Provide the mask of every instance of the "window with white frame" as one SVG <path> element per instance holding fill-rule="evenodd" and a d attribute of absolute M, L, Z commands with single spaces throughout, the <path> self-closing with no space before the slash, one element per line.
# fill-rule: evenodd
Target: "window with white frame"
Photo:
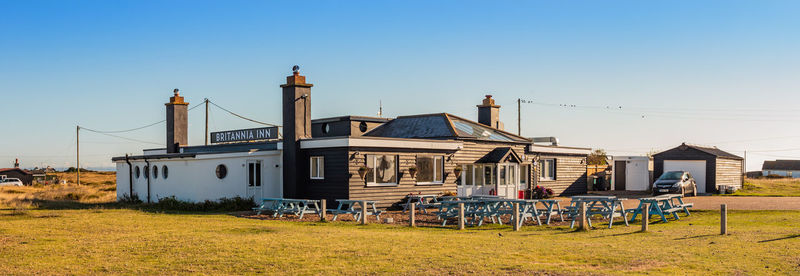
<path fill-rule="evenodd" d="M 310 178 L 313 179 L 324 179 L 324 157 L 322 156 L 312 156 L 310 159 Z"/>
<path fill-rule="evenodd" d="M 398 182 L 397 174 L 398 175 L 398 155 L 372 155 L 368 154 L 366 157 L 366 163 L 367 171 L 365 175 L 365 180 L 368 185 L 396 185 Z"/>
<path fill-rule="evenodd" d="M 538 162 L 540 162 L 540 180 L 555 180 L 556 178 L 556 160 L 554 159 L 542 159 Z"/>
<path fill-rule="evenodd" d="M 417 184 L 442 184 L 444 181 L 444 156 L 418 156 L 416 162 L 417 171 L 416 178 Z"/>

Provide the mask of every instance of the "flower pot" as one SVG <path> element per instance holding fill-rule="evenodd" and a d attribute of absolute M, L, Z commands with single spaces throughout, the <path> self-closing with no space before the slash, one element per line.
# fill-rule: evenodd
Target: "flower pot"
<path fill-rule="evenodd" d="M 411 177 L 411 178 L 415 178 L 417 171 L 417 169 L 412 167 L 413 168 L 409 168 L 408 171 Z"/>
<path fill-rule="evenodd" d="M 365 178 L 365 176 L 368 170 L 368 168 L 364 167 L 360 167 L 362 168 L 359 168 L 358 172 L 361 179 L 362 180 L 366 179 Z"/>

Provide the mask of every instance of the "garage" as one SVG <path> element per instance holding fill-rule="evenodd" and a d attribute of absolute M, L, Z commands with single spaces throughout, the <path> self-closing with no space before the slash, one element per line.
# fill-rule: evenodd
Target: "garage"
<path fill-rule="evenodd" d="M 653 175 L 656 178 L 660 177 L 664 172 L 671 171 L 687 171 L 694 177 L 697 184 L 699 193 L 717 193 L 722 189 L 740 189 L 742 184 L 744 171 L 744 162 L 743 158 L 720 149 L 716 147 L 701 146 L 684 143 L 679 146 L 653 155 L 653 160 L 654 164 Z"/>
<path fill-rule="evenodd" d="M 663 172 L 676 171 L 685 171 L 690 173 L 695 180 L 697 187 L 698 191 L 706 191 L 706 160 L 664 160 L 663 167 Z"/>

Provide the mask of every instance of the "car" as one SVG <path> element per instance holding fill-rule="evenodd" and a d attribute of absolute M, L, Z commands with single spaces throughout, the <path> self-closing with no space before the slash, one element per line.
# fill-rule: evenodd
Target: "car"
<path fill-rule="evenodd" d="M 23 183 L 17 178 L 4 178 L 1 183 L 0 181 L 0 186 L 23 186 Z"/>
<path fill-rule="evenodd" d="M 662 174 L 654 183 L 652 189 L 653 195 L 668 194 L 677 194 L 686 195 L 688 191 L 690 196 L 697 196 L 697 186 L 695 180 L 688 171 L 669 171 Z"/>

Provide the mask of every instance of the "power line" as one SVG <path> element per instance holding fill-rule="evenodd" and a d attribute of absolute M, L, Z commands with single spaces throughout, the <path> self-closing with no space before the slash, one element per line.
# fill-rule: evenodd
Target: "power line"
<path fill-rule="evenodd" d="M 130 129 L 122 130 L 106 131 L 102 131 L 94 130 L 93 132 L 106 134 L 115 133 L 121 133 L 130 132 L 150 127 L 166 122 L 166 119 L 151 123 L 143 126 Z M 194 109 L 202 105 L 204 103 L 200 103 L 188 109 L 189 111 Z"/>
<path fill-rule="evenodd" d="M 273 124 L 263 122 L 259 121 L 249 118 L 243 116 L 233 112 L 227 109 L 220 106 L 214 102 L 209 100 L 209 103 L 229 113 L 230 114 L 245 120 L 264 125 L 268 126 L 277 127 L 281 127 L 281 126 Z"/>
<path fill-rule="evenodd" d="M 80 127 L 81 130 L 84 130 L 108 136 L 113 137 L 120 139 L 136 142 L 150 144 L 157 145 L 161 146 L 163 144 L 147 141 L 130 138 L 120 136 L 107 133 L 108 132 L 102 132 L 87 128 L 83 127 Z"/>

